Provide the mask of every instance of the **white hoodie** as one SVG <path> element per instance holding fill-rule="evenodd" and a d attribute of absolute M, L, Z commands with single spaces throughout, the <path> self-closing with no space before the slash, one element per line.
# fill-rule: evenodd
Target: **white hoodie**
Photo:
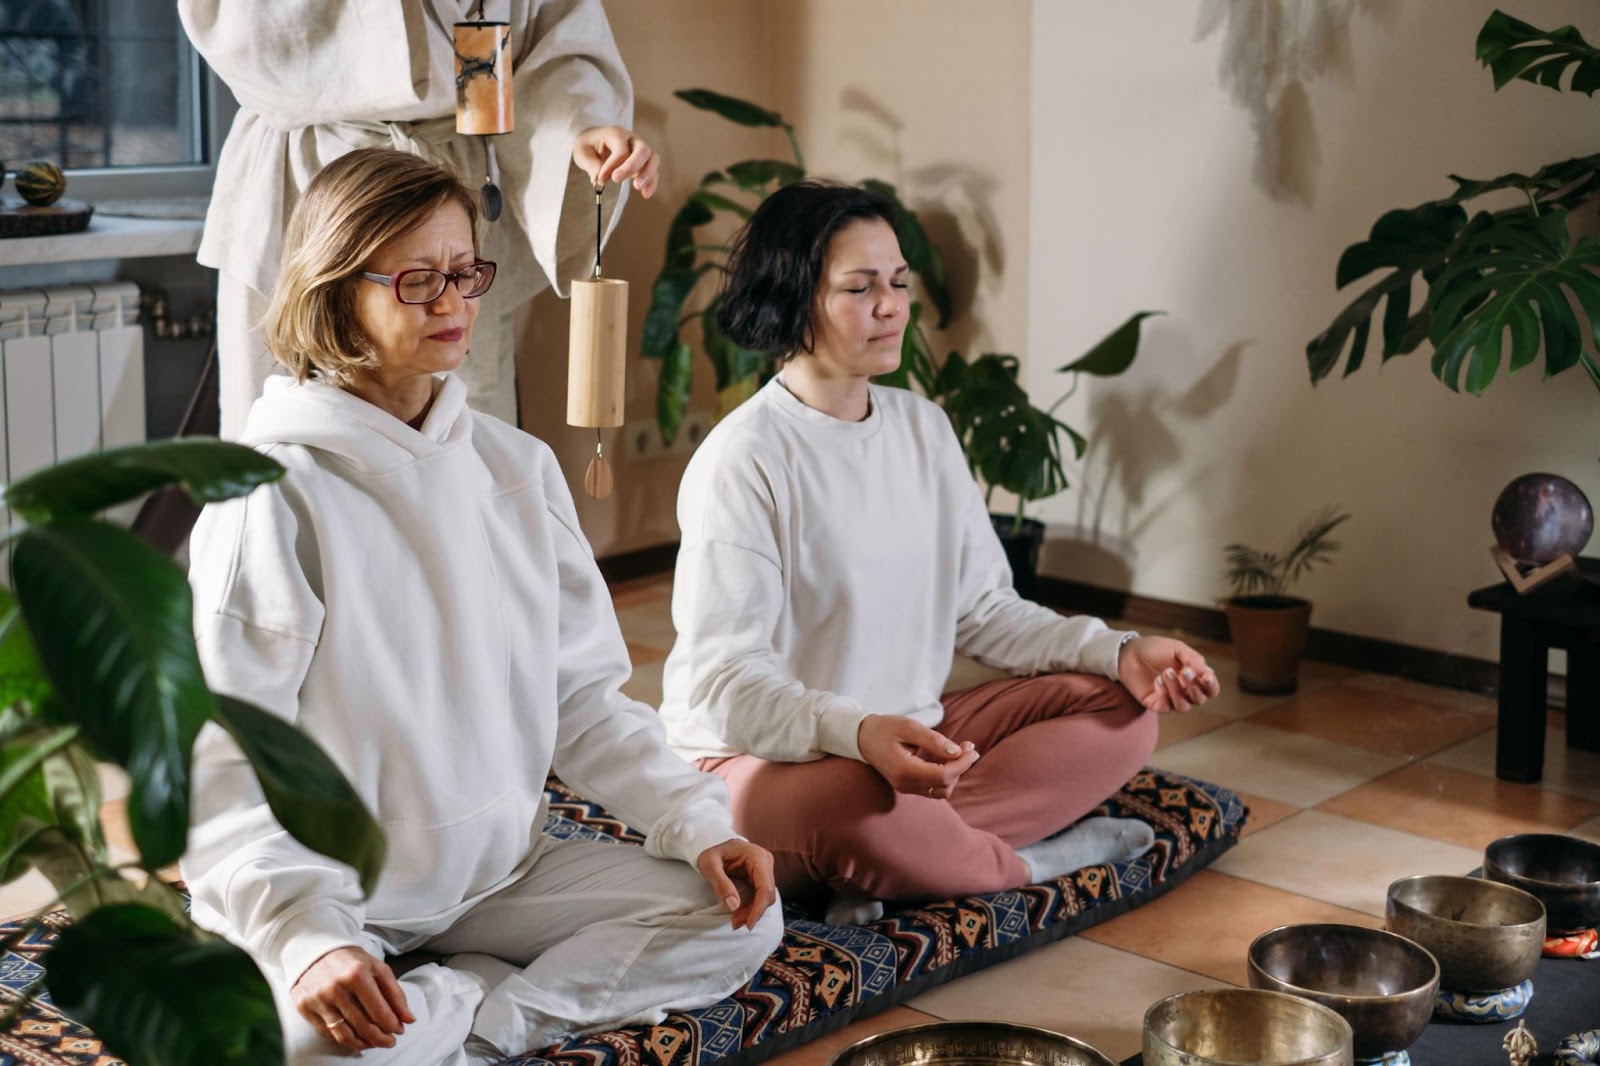
<path fill-rule="evenodd" d="M 243 498 L 206 507 L 190 540 L 197 641 L 209 685 L 296 723 L 329 752 L 386 831 L 389 855 L 375 893 L 363 902 L 354 870 L 301 847 L 275 822 L 236 746 L 216 726 L 208 726 L 196 748 L 193 830 L 183 865 L 197 921 L 239 942 L 288 985 L 327 950 L 361 942 L 362 927 L 378 926 L 398 951 L 445 930 L 477 901 L 523 873 L 540 853 L 547 771 L 646 832 L 649 853 L 693 863 L 702 850 L 734 837 L 724 785 L 669 753 L 657 715 L 618 691 L 631 669 L 612 606 L 552 452 L 537 439 L 465 407 L 465 386 L 446 375 L 420 431 L 335 386 L 275 377 L 251 410 L 244 439 L 287 467 L 286 477 Z"/>

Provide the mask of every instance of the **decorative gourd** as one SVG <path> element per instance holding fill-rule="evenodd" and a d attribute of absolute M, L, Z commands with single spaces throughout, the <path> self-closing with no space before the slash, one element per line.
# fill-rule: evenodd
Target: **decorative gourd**
<path fill-rule="evenodd" d="M 47 161 L 33 161 L 23 165 L 17 172 L 14 181 L 17 192 L 26 201 L 35 206 L 49 206 L 61 198 L 66 188 L 66 177 L 59 167 Z"/>

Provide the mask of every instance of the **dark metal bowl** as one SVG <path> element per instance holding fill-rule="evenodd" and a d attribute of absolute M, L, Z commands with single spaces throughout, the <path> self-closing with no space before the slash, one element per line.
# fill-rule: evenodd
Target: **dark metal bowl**
<path fill-rule="evenodd" d="M 871 1036 L 844 1049 L 833 1058 L 831 1066 L 1014 1066 L 1117 1066 L 1114 1060 L 1081 1041 L 1045 1029 L 1009 1023 L 974 1021 L 946 1021 L 907 1027 Z"/>
<path fill-rule="evenodd" d="M 1146 1066 L 1353 1066 L 1351 1027 L 1338 1014 L 1309 1000 L 1273 992 L 1232 988 L 1179 994 L 1156 1002 L 1146 1013 L 1143 1024 L 1143 1061 Z"/>
<path fill-rule="evenodd" d="M 1387 929 L 1418 944 L 1434 955 L 1440 968 L 1440 986 L 1454 992 L 1493 992 L 1515 986 L 1530 977 L 1541 955 L 1546 926 L 1544 905 L 1535 896 L 1509 885 L 1472 877 L 1441 875 L 1421 875 L 1394 881 L 1387 891 Z"/>
<path fill-rule="evenodd" d="M 1514 886 L 1536 896 L 1546 907 L 1548 933 L 1566 933 L 1595 927 L 1600 921 L 1600 845 L 1568 836 L 1552 834 L 1515 834 L 1497 839 L 1486 847 L 1483 871 L 1487 878 Z"/>
<path fill-rule="evenodd" d="M 1439 984 L 1439 964 L 1423 947 L 1392 933 L 1356 926 L 1336 924 L 1303 924 L 1280 927 L 1258 936 L 1247 951 L 1250 986 L 1304 997 L 1337 1011 L 1352 1027 L 1354 1056 L 1365 1059 L 1404 1049 L 1420 1036 L 1432 1013 Z"/>

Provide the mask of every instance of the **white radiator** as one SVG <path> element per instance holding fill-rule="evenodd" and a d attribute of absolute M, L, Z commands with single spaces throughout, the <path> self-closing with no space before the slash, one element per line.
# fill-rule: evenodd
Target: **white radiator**
<path fill-rule="evenodd" d="M 143 331 L 139 323 L 139 289 L 131 281 L 0 292 L 0 418 L 0 473 L 8 483 L 51 464 L 94 451 L 143 442 L 145 438 Z M 127 526 L 139 506 L 135 502 L 116 508 L 107 516 Z M 3 514 L 3 526 L 9 527 L 10 514 Z"/>

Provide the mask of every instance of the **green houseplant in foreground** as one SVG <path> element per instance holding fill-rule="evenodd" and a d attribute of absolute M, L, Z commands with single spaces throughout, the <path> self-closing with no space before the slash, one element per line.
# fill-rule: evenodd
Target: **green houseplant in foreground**
<path fill-rule="evenodd" d="M 94 1030 L 111 1052 L 134 1066 L 202 1066 L 282 1063 L 282 1036 L 269 987 L 248 954 L 190 923 L 180 896 L 154 873 L 179 859 L 188 837 L 192 745 L 202 726 L 213 721 L 231 734 L 250 761 L 276 818 L 299 842 L 354 867 L 369 892 L 383 864 L 384 836 L 342 774 L 314 743 L 279 717 L 208 690 L 193 640 L 191 594 L 182 571 L 137 536 L 95 517 L 107 508 L 176 482 L 199 504 L 243 495 L 283 474 L 281 466 L 246 447 L 191 438 L 136 446 L 74 459 L 7 485 L 3 500 L 12 512 L 10 587 L 0 591 L 0 880 L 11 882 L 32 867 L 48 878 L 73 919 L 44 957 L 44 983 L 57 1007 Z M 101 829 L 97 759 L 121 765 L 132 779 L 127 815 L 139 856 L 127 864 L 113 864 Z M 14 943 L 38 925 L 30 919 L 9 940 Z M 14 1025 L 21 1004 L 0 1027 Z"/>
<path fill-rule="evenodd" d="M 1290 693 L 1297 688 L 1299 662 L 1304 653 L 1312 608 L 1310 601 L 1290 594 L 1290 587 L 1317 565 L 1330 562 L 1341 545 L 1331 537 L 1335 530 L 1352 516 L 1330 506 L 1305 522 L 1292 545 L 1280 553 L 1265 552 L 1236 542 L 1226 547 L 1227 575 L 1234 594 L 1223 603 L 1239 664 L 1239 687 L 1246 692 L 1261 694 Z"/>
<path fill-rule="evenodd" d="M 1311 378 L 1316 383 L 1334 371 L 1344 353 L 1346 377 L 1363 365 L 1373 324 L 1381 306 L 1381 359 L 1413 352 L 1425 339 L 1433 345 L 1432 371 L 1447 387 L 1480 395 L 1494 380 L 1504 359 L 1510 372 L 1532 363 L 1543 349 L 1546 378 L 1580 366 L 1594 385 L 1600 389 L 1600 363 L 1584 349 L 1583 338 L 1600 332 L 1600 236 L 1571 237 L 1569 214 L 1593 202 L 1600 189 L 1600 154 L 1551 163 L 1530 174 L 1508 173 L 1486 181 L 1452 176 L 1457 188 L 1450 196 L 1382 214 L 1366 240 L 1346 248 L 1337 265 L 1336 282 L 1340 289 L 1379 269 L 1389 271 L 1357 296 L 1305 349 Z M 1496 10 L 1485 22 L 1476 41 L 1477 58 L 1492 70 L 1496 90 L 1517 79 L 1559 90 L 1563 76 L 1571 69 L 1570 89 L 1591 95 L 1600 85 L 1600 53 L 1571 26 L 1546 32 Z M 1526 201 L 1497 211 L 1480 210 L 1469 216 L 1465 203 L 1506 189 L 1520 193 Z M 1419 275 L 1426 287 L 1425 297 L 1413 307 L 1413 287 Z"/>

